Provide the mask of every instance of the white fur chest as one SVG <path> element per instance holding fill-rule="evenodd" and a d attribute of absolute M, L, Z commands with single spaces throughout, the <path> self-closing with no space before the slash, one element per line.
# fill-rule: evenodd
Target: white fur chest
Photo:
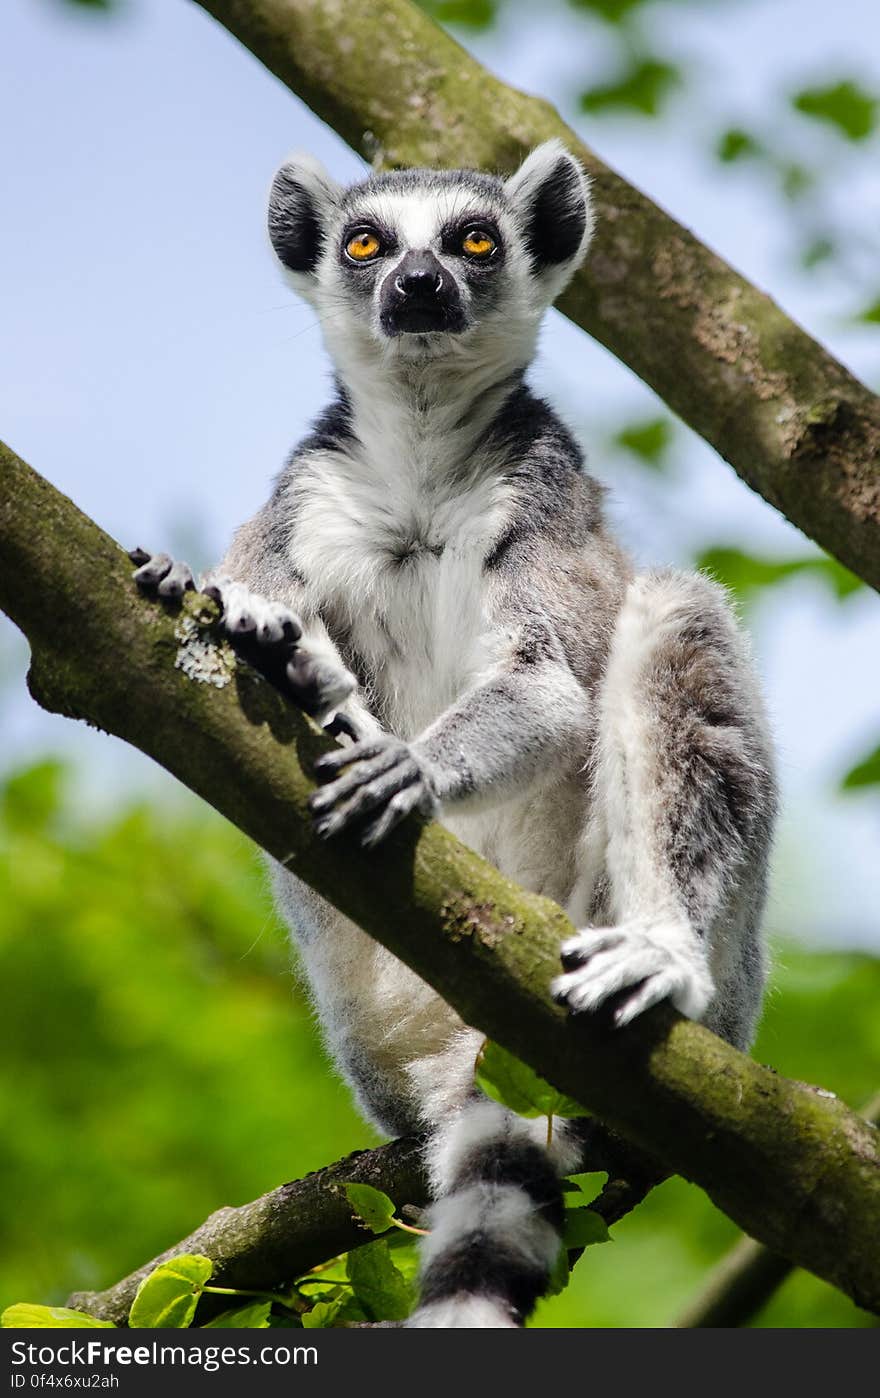
<path fill-rule="evenodd" d="M 463 692 L 493 660 L 495 646 L 485 609 L 484 559 L 510 508 L 510 488 L 496 472 L 471 470 L 464 482 L 445 467 L 443 447 L 434 447 L 434 460 L 426 443 L 404 439 L 382 456 L 360 447 L 351 453 L 329 452 L 311 457 L 303 465 L 295 489 L 295 527 L 291 543 L 292 558 L 307 580 L 309 599 L 324 619 L 345 629 L 365 666 L 369 686 L 386 722 L 403 738 L 412 738 Z"/>

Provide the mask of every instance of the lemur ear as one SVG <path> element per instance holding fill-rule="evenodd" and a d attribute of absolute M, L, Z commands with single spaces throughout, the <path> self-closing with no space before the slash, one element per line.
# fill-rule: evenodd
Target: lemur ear
<path fill-rule="evenodd" d="M 505 190 L 523 228 L 526 245 L 536 272 L 556 270 L 555 282 L 564 272 L 564 281 L 573 273 L 585 252 L 592 233 L 594 220 L 589 190 L 589 179 L 580 163 L 568 152 L 560 140 L 552 139 L 537 147 L 505 184 Z"/>
<path fill-rule="evenodd" d="M 269 197 L 268 226 L 270 239 L 280 261 L 290 272 L 308 275 L 314 272 L 322 250 L 328 222 L 338 202 L 341 190 L 316 159 L 307 155 L 296 155 L 280 168 L 274 179 Z"/>

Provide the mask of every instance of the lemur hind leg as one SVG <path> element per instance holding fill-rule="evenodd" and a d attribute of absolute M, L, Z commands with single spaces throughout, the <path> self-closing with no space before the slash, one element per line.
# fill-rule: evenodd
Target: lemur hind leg
<path fill-rule="evenodd" d="M 621 1026 L 664 998 L 743 1048 L 751 1041 L 765 977 L 760 928 L 776 799 L 769 737 L 747 644 L 720 588 L 702 576 L 665 572 L 641 575 L 630 586 L 616 624 L 603 686 L 592 774 L 594 805 L 584 853 L 594 897 L 589 926 L 564 943 L 562 953 L 564 972 L 553 984 L 554 996 L 574 1011 L 594 1010 L 613 997 L 613 1018 Z"/>

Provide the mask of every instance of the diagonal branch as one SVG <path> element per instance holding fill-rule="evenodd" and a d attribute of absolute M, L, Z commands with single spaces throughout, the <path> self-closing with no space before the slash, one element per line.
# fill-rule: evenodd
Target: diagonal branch
<path fill-rule="evenodd" d="M 630 367 L 729 462 L 745 481 L 802 530 L 874 587 L 880 587 L 880 401 L 767 297 L 597 157 L 545 102 L 502 84 L 409 0 L 383 0 L 381 16 L 373 5 L 347 6 L 342 24 L 337 0 L 197 0 L 356 150 L 379 165 L 463 165 L 510 172 L 530 146 L 557 135 L 581 158 L 593 177 L 599 219 L 596 241 L 584 267 L 560 301 L 560 309 Z"/>
<path fill-rule="evenodd" d="M 743 1237 L 724 1255 L 713 1269 L 699 1294 L 687 1305 L 674 1322 L 675 1328 L 711 1328 L 744 1326 L 761 1310 L 794 1270 L 792 1263 L 751 1238 Z M 880 1093 L 861 1110 L 865 1120 L 880 1126 Z"/>
<path fill-rule="evenodd" d="M 359 1151 L 302 1179 L 284 1185 L 243 1206 L 220 1208 L 192 1233 L 105 1291 L 73 1293 L 67 1305 L 123 1326 L 140 1282 L 160 1263 L 185 1252 L 209 1256 L 215 1264 L 211 1283 L 236 1289 L 280 1291 L 300 1274 L 374 1239 L 355 1218 L 342 1186 L 351 1182 L 368 1184 L 390 1196 L 399 1212 L 408 1205 L 423 1206 L 428 1197 L 420 1137 L 406 1137 L 371 1150 Z M 607 1171 L 610 1177 L 592 1207 L 610 1227 L 637 1206 L 658 1180 L 658 1170 L 597 1122 L 591 1122 L 581 1167 L 585 1171 Z M 569 1255 L 573 1266 L 580 1250 Z"/>
<path fill-rule="evenodd" d="M 359 1151 L 298 1181 L 289 1182 L 243 1206 L 220 1208 L 192 1233 L 102 1293 L 82 1292 L 71 1295 L 68 1305 L 115 1324 L 124 1324 L 140 1282 L 160 1263 L 185 1252 L 209 1256 L 215 1264 L 211 1283 L 236 1289 L 278 1291 L 315 1266 L 373 1239 L 355 1219 L 342 1186 L 351 1182 L 367 1184 L 388 1194 L 399 1208 L 407 1204 L 423 1205 L 427 1197 L 419 1137 L 408 1137 L 368 1151 Z"/>
<path fill-rule="evenodd" d="M 307 806 L 314 757 L 331 742 L 205 628 L 217 612 L 210 600 L 190 593 L 180 608 L 166 609 L 141 597 L 130 577 L 130 563 L 118 545 L 10 450 L 0 444 L 0 605 L 28 636 L 32 650 L 29 689 L 42 706 L 114 732 L 153 757 L 411 967 L 471 1023 L 501 1043 L 670 1169 L 701 1185 L 718 1206 L 754 1237 L 838 1286 L 864 1307 L 880 1311 L 880 1149 L 877 1132 L 833 1096 L 778 1077 L 666 1005 L 656 1007 L 622 1033 L 612 1030 L 603 1016 L 568 1017 L 549 999 L 548 988 L 569 923 L 557 905 L 515 886 L 438 825 L 407 821 L 378 849 L 366 853 L 353 839 L 328 844 L 314 834 Z"/>

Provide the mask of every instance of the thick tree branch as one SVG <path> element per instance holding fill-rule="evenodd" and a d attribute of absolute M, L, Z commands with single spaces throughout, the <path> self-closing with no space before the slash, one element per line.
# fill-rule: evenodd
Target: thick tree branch
<path fill-rule="evenodd" d="M 354 1217 L 343 1187 L 348 1182 L 366 1183 L 388 1194 L 399 1207 L 426 1202 L 426 1187 L 419 1138 L 409 1137 L 369 1151 L 359 1151 L 298 1181 L 290 1182 L 243 1206 L 220 1208 L 192 1233 L 102 1293 L 82 1292 L 70 1296 L 68 1305 L 119 1325 L 124 1325 L 140 1281 L 160 1263 L 185 1252 L 209 1256 L 215 1265 L 211 1284 L 246 1289 L 278 1291 L 312 1268 L 373 1238 Z"/>
<path fill-rule="evenodd" d="M 592 173 L 599 220 L 595 244 L 583 269 L 560 301 L 560 308 L 627 364 L 730 463 L 743 479 L 800 528 L 874 587 L 880 587 L 880 400 L 765 296 L 590 151 L 548 103 L 503 85 L 408 0 L 341 9 L 338 0 L 197 0 L 355 149 L 380 165 L 474 166 L 504 172 L 514 168 L 528 148 L 551 136 L 560 136 Z"/>
<path fill-rule="evenodd" d="M 790 1261 L 750 1238 L 743 1237 L 716 1264 L 699 1294 L 679 1315 L 674 1323 L 676 1328 L 712 1328 L 745 1326 L 760 1311 L 795 1269 Z M 880 1093 L 862 1110 L 865 1120 L 880 1126 Z"/>
<path fill-rule="evenodd" d="M 848 1292 L 860 1305 L 880 1311 L 880 1150 L 877 1132 L 834 1097 L 782 1079 L 663 1005 L 618 1033 L 601 1017 L 569 1017 L 549 999 L 548 989 L 569 924 L 559 907 L 512 884 L 437 824 L 406 823 L 369 854 L 347 838 L 327 843 L 314 835 L 307 807 L 314 758 L 330 741 L 258 676 L 235 661 L 226 643 L 212 644 L 196 622 L 214 616 L 213 604 L 191 593 L 176 614 L 140 596 L 130 577 L 130 563 L 118 545 L 6 447 L 0 446 L 0 605 L 25 632 L 31 645 L 30 691 L 43 706 L 104 728 L 142 748 L 437 988 L 468 1024 L 478 1026 L 668 1167 L 699 1184 L 746 1232 Z"/>
<path fill-rule="evenodd" d="M 348 1182 L 367 1183 L 389 1195 L 400 1210 L 409 1205 L 424 1206 L 428 1201 L 427 1180 L 423 1166 L 421 1137 L 408 1137 L 371 1150 L 359 1151 L 300 1180 L 290 1182 L 243 1206 L 219 1208 L 195 1231 L 105 1291 L 73 1293 L 67 1305 L 119 1325 L 125 1324 L 138 1285 L 160 1263 L 185 1252 L 209 1256 L 214 1262 L 213 1284 L 240 1289 L 279 1291 L 313 1267 L 374 1239 L 354 1217 L 343 1187 Z M 610 1172 L 608 1181 L 591 1207 L 611 1226 L 632 1210 L 658 1181 L 658 1172 L 640 1155 L 597 1122 L 592 1122 L 582 1162 L 582 1170 Z M 213 1297 L 201 1303 L 207 1315 Z M 570 1255 L 572 1266 L 580 1255 L 580 1249 Z M 218 1302 L 216 1310 L 228 1308 Z"/>

